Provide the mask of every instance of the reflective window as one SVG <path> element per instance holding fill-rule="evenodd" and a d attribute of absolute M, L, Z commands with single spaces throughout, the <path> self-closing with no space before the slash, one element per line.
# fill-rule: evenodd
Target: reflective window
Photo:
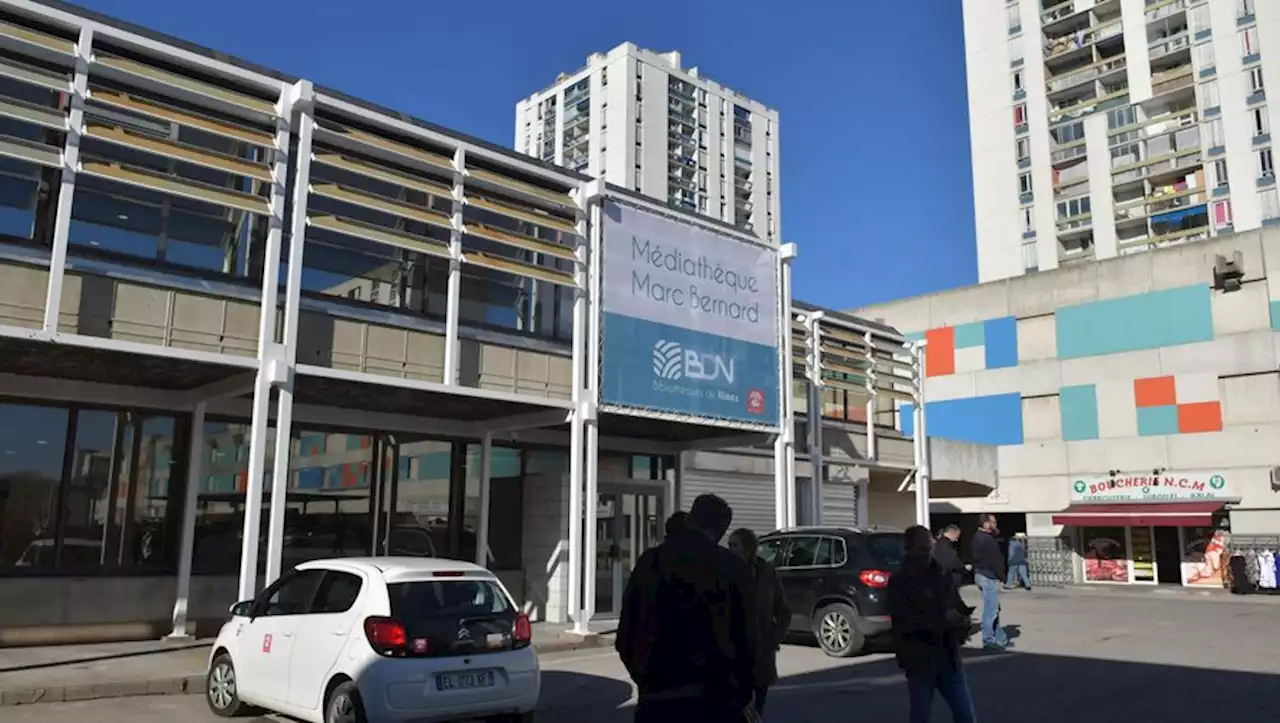
<path fill-rule="evenodd" d="M 356 575 L 344 572 L 330 570 L 326 572 L 325 578 L 318 590 L 312 611 L 318 613 L 343 613 L 350 609 L 356 601 L 362 588 L 362 579 Z"/>
<path fill-rule="evenodd" d="M 51 569 L 55 564 L 58 486 L 62 476 L 70 413 L 65 409 L 4 403 L 0 403 L 0 567 L 21 566 Z"/>
<path fill-rule="evenodd" d="M 257 605 L 257 614 L 263 616 L 299 615 L 307 613 L 324 574 L 323 570 L 305 570 L 291 573 L 283 577 L 264 592 Z"/>
<path fill-rule="evenodd" d="M 175 564 L 179 501 L 170 494 L 170 475 L 175 473 L 174 446 L 181 444 L 179 420 L 171 416 L 89 409 L 70 410 L 48 407 L 2 404 L 0 408 L 0 441 L 6 453 L 1 465 L 13 462 L 12 470 L 0 466 L 0 564 L 53 569 L 70 574 L 85 573 L 104 568 L 168 570 Z M 42 479 L 43 492 L 32 493 L 35 474 Z M 15 414 L 21 430 L 9 423 Z"/>
<path fill-rule="evenodd" d="M 239 570 L 244 519 L 245 489 L 248 475 L 250 426 L 246 424 L 209 420 L 205 425 L 193 553 L 193 571 L 197 573 L 235 574 Z M 266 468 L 270 474 L 274 456 L 274 429 L 268 429 L 266 448 Z M 259 544 L 259 567 L 265 566 L 266 532 L 267 521 L 264 513 Z"/>
<path fill-rule="evenodd" d="M 394 496 L 394 505 L 385 506 L 390 510 L 387 532 L 388 555 L 432 556 L 445 556 L 449 554 L 450 490 L 452 459 L 452 443 L 427 440 L 400 442 L 396 456 L 398 484 Z M 474 560 L 475 540 L 473 527 L 469 546 Z"/>
<path fill-rule="evenodd" d="M 757 556 L 766 561 L 776 565 L 778 562 L 778 556 L 786 542 L 786 538 L 773 538 L 760 541 Z"/>

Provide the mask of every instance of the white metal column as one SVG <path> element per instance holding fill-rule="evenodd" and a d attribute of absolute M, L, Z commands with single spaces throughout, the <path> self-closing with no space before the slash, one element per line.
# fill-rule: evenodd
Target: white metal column
<path fill-rule="evenodd" d="M 491 482 L 492 433 L 487 432 L 482 436 L 479 478 L 479 512 L 477 524 L 477 538 L 475 556 L 475 563 L 484 567 L 489 567 L 490 558 L 489 549 Z"/>
<path fill-rule="evenodd" d="M 312 140 L 314 128 L 313 87 L 309 81 L 301 81 L 291 89 L 291 110 L 298 113 L 298 143 L 290 225 L 290 240 L 282 339 L 286 380 L 277 389 L 276 431 L 271 502 L 269 516 L 265 584 L 270 584 L 280 576 L 282 568 L 285 517 L 287 506 L 292 446 L 292 418 L 301 286 L 304 261 Z M 282 177 L 276 180 L 283 186 L 286 179 Z"/>
<path fill-rule="evenodd" d="M 779 343 L 779 356 L 780 394 L 778 408 L 779 431 L 774 442 L 775 506 L 775 525 L 779 528 L 788 527 L 791 516 L 790 509 L 793 502 L 795 480 L 792 474 L 793 466 L 787 459 L 794 460 L 794 432 L 793 351 L 791 327 L 791 264 L 796 255 L 796 244 L 788 243 L 780 248 L 778 267 L 779 309 L 778 320 L 780 336 Z"/>
<path fill-rule="evenodd" d="M 823 497 L 825 477 L 823 427 L 823 391 L 824 387 L 822 366 L 820 321 L 823 316 L 822 312 L 814 312 L 807 316 L 809 352 L 808 416 L 809 456 L 811 471 L 810 496 L 811 508 L 809 523 L 815 525 L 822 525 Z"/>
<path fill-rule="evenodd" d="M 574 268 L 575 288 L 572 313 L 571 372 L 573 410 L 570 420 L 570 452 L 568 528 L 568 587 L 565 606 L 568 615 L 576 624 L 581 618 L 581 597 L 583 574 L 583 470 L 584 454 L 585 378 L 588 302 L 587 264 L 591 230 L 587 224 L 591 200 L 588 195 L 588 187 L 584 184 L 576 191 L 579 217 L 576 227 L 579 243 L 575 253 L 576 261 Z"/>
<path fill-rule="evenodd" d="M 172 618 L 172 631 L 168 638 L 186 638 L 192 635 L 188 629 L 190 586 L 193 566 L 194 536 L 200 489 L 200 480 L 203 475 L 202 465 L 204 458 L 204 431 L 207 403 L 199 401 L 192 412 L 189 436 L 186 488 L 183 508 L 179 548 L 179 562 L 176 597 Z"/>
<path fill-rule="evenodd" d="M 83 112 L 87 89 L 89 66 L 92 56 L 93 29 L 84 28 L 80 32 L 75 48 L 76 58 L 63 155 L 59 191 L 55 212 L 55 220 L 50 255 L 50 264 L 43 327 L 44 332 L 51 334 L 58 332 L 63 281 L 64 281 L 71 215 L 78 169 L 81 134 L 84 125 Z"/>
<path fill-rule="evenodd" d="M 868 398 L 865 404 L 866 429 L 867 439 L 866 458 L 875 461 L 878 457 L 876 427 L 875 423 L 878 402 L 875 345 L 875 340 L 870 331 L 864 333 L 863 338 L 866 349 L 866 359 L 867 367 L 864 383 L 868 394 Z M 860 524 L 865 524 L 860 516 Z"/>
<path fill-rule="evenodd" d="M 601 327 L 601 258 L 602 254 L 601 205 L 597 199 L 589 207 L 590 233 L 587 304 L 588 308 L 586 347 L 587 393 L 582 407 L 585 439 L 583 509 L 584 542 L 583 547 L 583 612 L 579 620 L 575 620 L 575 632 L 584 635 L 590 633 L 589 624 L 595 612 L 597 539 L 599 430 L 597 417 L 600 391 Z"/>
<path fill-rule="evenodd" d="M 926 343 L 922 340 L 915 343 L 916 388 L 913 412 L 914 419 L 913 432 L 913 450 L 916 469 L 915 476 L 915 500 L 917 524 L 930 528 L 930 507 L 929 494 L 930 472 L 929 448 L 926 425 L 925 396 L 926 354 Z"/>
<path fill-rule="evenodd" d="M 457 383 L 459 360 L 459 323 L 461 272 L 462 260 L 463 210 L 464 204 L 465 150 L 458 148 L 455 153 L 453 163 L 452 207 L 449 252 L 450 250 L 449 272 L 446 294 L 446 330 L 445 337 L 443 383 L 447 385 L 453 385 Z"/>
<path fill-rule="evenodd" d="M 288 86 L 282 90 L 276 109 L 278 114 L 269 225 L 262 262 L 261 306 L 258 336 L 258 366 L 253 395 L 248 469 L 246 475 L 244 523 L 238 590 L 238 600 L 254 598 L 257 590 L 257 568 L 264 481 L 267 434 L 270 423 L 270 398 L 273 384 L 285 376 L 283 351 L 275 340 L 278 311 L 278 275 L 284 219 L 293 90 Z"/>

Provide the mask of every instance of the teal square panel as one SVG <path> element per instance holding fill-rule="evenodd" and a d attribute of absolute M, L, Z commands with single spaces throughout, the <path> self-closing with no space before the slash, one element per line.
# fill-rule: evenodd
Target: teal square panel
<path fill-rule="evenodd" d="M 983 346 L 985 342 L 985 327 L 983 323 L 979 322 L 977 323 L 958 325 L 954 328 L 954 340 L 955 348 L 969 348 Z"/>
<path fill-rule="evenodd" d="M 1143 407 L 1137 409 L 1138 421 L 1138 431 L 1140 436 L 1150 436 L 1178 434 L 1178 414 L 1176 405 L 1165 405 L 1163 406 Z"/>
<path fill-rule="evenodd" d="M 1280 300 L 1270 302 L 1270 311 L 1271 327 L 1273 331 L 1280 331 Z"/>
<path fill-rule="evenodd" d="M 1099 428 L 1096 389 L 1094 385 L 1083 385 L 1079 386 L 1063 387 L 1060 391 L 1060 410 L 1062 433 L 1062 440 L 1067 441 L 1095 440 L 1099 438 Z"/>

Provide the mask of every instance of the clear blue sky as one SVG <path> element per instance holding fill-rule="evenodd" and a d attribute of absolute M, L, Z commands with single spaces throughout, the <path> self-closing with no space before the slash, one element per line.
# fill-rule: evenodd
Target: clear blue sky
<path fill-rule="evenodd" d="M 976 283 L 961 13 L 956 0 L 913 2 L 787 2 L 696 0 L 671 7 L 642 3 L 584 3 L 579 0 L 437 2 L 433 0 L 217 0 L 208 4 L 167 0 L 79 0 L 84 6 L 331 87 L 509 147 L 513 144 L 515 101 L 550 83 L 558 72 L 581 68 L 587 55 L 628 40 L 657 51 L 676 49 L 709 76 L 779 110 L 783 236 L 801 246 L 795 281 L 795 296 L 828 307 L 847 308 Z"/>

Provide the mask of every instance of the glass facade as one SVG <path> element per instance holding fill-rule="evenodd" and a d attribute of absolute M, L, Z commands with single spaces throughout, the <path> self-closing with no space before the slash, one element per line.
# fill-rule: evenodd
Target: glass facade
<path fill-rule="evenodd" d="M 187 416 L 179 414 L 0 401 L 0 575 L 173 574 L 177 569 L 186 478 Z M 307 560 L 338 556 L 403 555 L 475 560 L 481 505 L 481 444 L 358 430 L 310 429 L 303 426 L 293 434 L 286 506 L 282 568 L 287 569 Z M 235 575 L 239 568 L 249 459 L 249 424 L 243 420 L 209 419 L 205 424 L 193 546 L 193 574 Z M 563 450 L 494 446 L 491 453 L 488 566 L 499 571 L 522 568 L 526 480 L 540 478 L 558 485 L 568 473 L 568 456 Z M 662 457 L 606 456 L 600 466 L 614 479 L 661 479 Z M 275 432 L 268 429 L 265 494 L 258 565 L 264 571 Z"/>

